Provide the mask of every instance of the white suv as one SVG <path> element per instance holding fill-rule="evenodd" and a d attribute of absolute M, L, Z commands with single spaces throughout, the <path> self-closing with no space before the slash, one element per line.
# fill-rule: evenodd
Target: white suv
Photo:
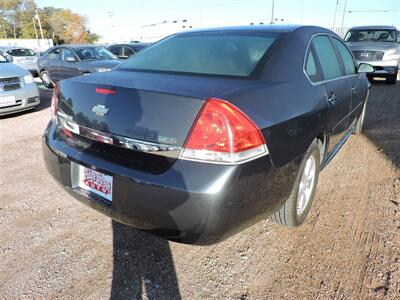
<path fill-rule="evenodd" d="M 379 77 L 386 78 L 386 82 L 390 84 L 396 84 L 400 62 L 400 32 L 394 26 L 362 26 L 360 27 L 354 27 L 349 30 L 345 37 L 345 41 L 352 52 L 358 64 L 365 62 L 374 66 L 376 71 L 372 73 L 367 77 Z"/>

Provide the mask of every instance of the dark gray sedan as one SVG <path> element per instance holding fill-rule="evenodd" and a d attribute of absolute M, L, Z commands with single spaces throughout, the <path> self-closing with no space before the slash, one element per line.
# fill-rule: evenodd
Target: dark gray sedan
<path fill-rule="evenodd" d="M 49 88 L 53 87 L 55 83 L 63 79 L 87 74 L 97 72 L 103 72 L 108 71 L 120 64 L 120 60 L 103 46 L 83 45 L 66 45 L 53 47 L 46 51 L 40 58 L 38 62 L 39 73 L 44 85 Z"/>
<path fill-rule="evenodd" d="M 352 133 L 360 134 L 362 130 L 370 85 L 364 73 L 375 71 L 371 65 L 365 64 L 356 65 L 351 53 L 339 36 L 321 27 L 285 25 L 281 26 L 256 26 L 207 29 L 175 34 L 159 42 L 110 71 L 61 81 L 53 91 L 52 118 L 45 131 L 43 142 L 44 158 L 49 172 L 69 193 L 84 203 L 121 222 L 171 240 L 188 243 L 207 244 L 213 243 L 269 216 L 277 223 L 291 227 L 297 226 L 303 223 L 311 207 L 318 182 L 319 173 L 336 155 Z M 359 153 L 354 153 L 346 158 L 350 160 Z"/>

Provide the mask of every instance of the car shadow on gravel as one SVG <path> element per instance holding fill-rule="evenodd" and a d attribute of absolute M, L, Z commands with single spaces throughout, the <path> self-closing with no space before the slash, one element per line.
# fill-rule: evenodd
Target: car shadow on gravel
<path fill-rule="evenodd" d="M 378 81 L 373 81 L 371 92 L 369 99 L 363 134 L 375 144 L 377 148 L 377 150 L 383 152 L 393 163 L 396 167 L 400 168 L 400 86 L 400 81 L 395 85 L 388 85 L 384 82 Z"/>
<path fill-rule="evenodd" d="M 179 288 L 174 265 L 169 243 L 165 240 L 142 232 L 133 228 L 112 220 L 113 236 L 113 244 L 114 248 L 113 257 L 114 262 L 112 283 L 110 299 L 142 299 L 145 293 L 148 299 L 181 299 Z"/>

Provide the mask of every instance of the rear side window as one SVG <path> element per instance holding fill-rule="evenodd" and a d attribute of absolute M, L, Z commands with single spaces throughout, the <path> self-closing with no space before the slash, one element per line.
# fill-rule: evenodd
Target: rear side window
<path fill-rule="evenodd" d="M 339 52 L 343 62 L 344 66 L 345 75 L 352 75 L 356 74 L 356 69 L 352 55 L 347 48 L 342 42 L 335 38 L 333 38 L 333 41 L 337 48 Z"/>
<path fill-rule="evenodd" d="M 308 52 L 306 59 L 305 71 L 309 78 L 312 82 L 316 82 L 321 81 L 320 75 L 318 71 L 318 67 L 317 66 L 315 57 L 313 51 L 312 52 L 311 49 Z"/>
<path fill-rule="evenodd" d="M 328 36 L 318 36 L 313 39 L 312 43 L 316 52 L 323 74 L 324 80 L 328 80 L 336 78 L 341 77 L 341 69 L 339 61 L 334 48 Z"/>
<path fill-rule="evenodd" d="M 252 72 L 265 54 L 280 34 L 274 33 L 225 32 L 204 32 L 172 36 L 139 53 L 120 65 L 121 68 L 127 68 L 136 70 L 169 72 L 174 73 L 190 73 L 212 75 L 243 76 L 250 76 Z"/>

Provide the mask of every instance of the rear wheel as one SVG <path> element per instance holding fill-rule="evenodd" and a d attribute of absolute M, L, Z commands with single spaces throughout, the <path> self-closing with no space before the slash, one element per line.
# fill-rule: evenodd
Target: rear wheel
<path fill-rule="evenodd" d="M 397 72 L 396 74 L 389 76 L 386 78 L 386 83 L 389 84 L 396 84 L 397 80 Z"/>
<path fill-rule="evenodd" d="M 271 217 L 271 220 L 276 223 L 290 227 L 300 226 L 304 221 L 309 212 L 315 193 L 319 175 L 320 165 L 320 151 L 317 143 L 315 140 L 309 148 L 303 159 L 299 169 L 293 189 L 289 197 L 279 211 L 275 212 Z"/>
<path fill-rule="evenodd" d="M 40 73 L 40 77 L 42 81 L 44 86 L 47 88 L 53 88 L 53 86 L 54 86 L 50 77 L 47 71 L 43 71 Z"/>

